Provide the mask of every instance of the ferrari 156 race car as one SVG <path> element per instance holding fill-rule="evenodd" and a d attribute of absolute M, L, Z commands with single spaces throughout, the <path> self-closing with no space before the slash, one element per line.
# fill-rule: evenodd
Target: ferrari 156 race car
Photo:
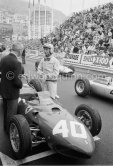
<path fill-rule="evenodd" d="M 101 77 L 93 80 L 89 80 L 84 78 L 80 78 L 75 81 L 75 91 L 77 94 L 78 95 L 84 97 L 90 94 L 95 94 L 105 97 L 112 99 L 113 99 L 113 79 L 111 77 L 107 77 L 103 78 Z"/>
<path fill-rule="evenodd" d="M 73 75 L 75 71 L 75 67 L 73 65 L 67 66 L 62 65 L 60 64 L 59 74 L 63 76 L 69 76 Z M 35 69 L 37 72 L 38 66 L 39 64 L 41 59 L 42 59 L 42 57 L 38 59 L 35 63 Z"/>
<path fill-rule="evenodd" d="M 63 155 L 70 157 L 78 157 L 87 158 L 91 157 L 95 149 L 95 143 L 93 137 L 99 134 L 102 125 L 101 118 L 98 112 L 92 108 L 84 104 L 77 106 L 74 115 L 70 113 L 58 103 L 58 101 L 51 98 L 48 91 L 42 91 L 41 85 L 38 80 L 31 80 L 28 84 L 24 84 L 22 90 L 21 88 L 20 97 L 18 103 L 18 114 L 13 116 L 10 120 L 8 129 L 9 137 L 12 149 L 14 155 L 17 159 L 21 159 L 28 155 L 34 146 L 38 146 L 45 143 L 49 146 L 48 147 Z"/>

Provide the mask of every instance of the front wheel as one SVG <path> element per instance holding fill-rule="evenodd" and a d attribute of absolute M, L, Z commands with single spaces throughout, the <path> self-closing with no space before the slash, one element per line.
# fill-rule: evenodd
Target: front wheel
<path fill-rule="evenodd" d="M 90 94 L 90 83 L 88 79 L 77 79 L 75 82 L 75 91 L 79 96 L 84 97 Z"/>
<path fill-rule="evenodd" d="M 84 104 L 83 104 L 81 105 L 80 105 L 76 108 L 75 113 L 75 114 L 86 126 L 89 130 L 91 132 L 92 136 L 95 136 L 99 134 L 101 130 L 102 124 L 101 118 L 99 113 L 97 113 L 99 112 L 90 107 Z"/>
<path fill-rule="evenodd" d="M 27 121 L 24 117 L 23 115 L 15 115 L 10 119 L 9 126 L 9 137 L 11 145 L 14 155 L 16 159 L 21 159 L 27 156 L 28 152 L 30 152 L 32 147 L 31 134 L 28 122 Z"/>

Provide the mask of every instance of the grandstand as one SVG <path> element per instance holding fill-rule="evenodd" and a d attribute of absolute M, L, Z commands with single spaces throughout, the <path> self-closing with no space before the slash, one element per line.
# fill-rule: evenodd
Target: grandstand
<path fill-rule="evenodd" d="M 67 20 L 57 29 L 55 33 L 52 33 L 42 40 L 44 41 L 42 42 L 47 41 L 52 43 L 54 44 L 56 53 L 59 50 L 63 51 L 67 53 L 70 53 L 75 46 L 79 48 L 79 52 L 82 53 L 95 53 L 100 54 L 100 50 L 104 50 L 105 53 L 109 55 L 111 55 L 113 48 L 113 3 L 107 3 L 107 4 L 93 8 L 92 8 L 89 10 L 84 10 L 83 12 L 75 13 Z"/>
<path fill-rule="evenodd" d="M 38 50 L 41 52 L 43 52 L 42 46 L 45 42 L 49 42 L 53 44 L 55 49 L 55 52 L 60 52 L 58 51 L 64 52 L 67 54 L 71 52 L 75 46 L 78 48 L 80 54 L 81 53 L 90 54 L 95 53 L 100 55 L 102 53 L 103 56 L 103 50 L 106 55 L 111 56 L 113 55 L 113 7 L 113 3 L 108 3 L 101 6 L 100 5 L 96 7 L 85 10 L 83 12 L 73 13 L 73 15 L 56 29 L 55 31 L 51 33 L 47 36 L 40 39 L 33 39 L 25 41 L 21 41 L 27 49 Z"/>

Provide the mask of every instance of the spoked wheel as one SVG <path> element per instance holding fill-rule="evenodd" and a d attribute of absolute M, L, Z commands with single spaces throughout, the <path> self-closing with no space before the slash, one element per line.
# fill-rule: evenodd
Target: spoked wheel
<path fill-rule="evenodd" d="M 99 112 L 90 107 L 84 104 L 83 104 L 81 105 L 80 105 L 76 108 L 75 113 L 75 114 L 86 126 L 89 130 L 91 132 L 92 136 L 95 136 L 99 134 L 101 130 L 102 124 L 101 118 L 99 113 L 97 113 Z"/>
<path fill-rule="evenodd" d="M 82 110 L 78 112 L 77 117 L 86 125 L 89 130 L 91 130 L 92 126 L 92 119 L 90 115 L 87 111 L 83 110 Z"/>
<path fill-rule="evenodd" d="M 77 81 L 76 88 L 77 92 L 82 93 L 84 90 L 85 86 L 83 82 L 84 81 L 79 81 L 78 83 Z"/>
<path fill-rule="evenodd" d="M 15 158 L 20 159 L 21 159 L 28 155 L 29 151 L 30 152 L 32 147 L 31 134 L 28 122 L 27 121 L 23 115 L 15 115 L 12 117 L 11 118 L 9 122 L 9 127 L 8 129 L 9 133 L 9 137 L 13 153 L 14 154 Z"/>
<path fill-rule="evenodd" d="M 15 124 L 13 122 L 10 126 L 10 132 L 9 130 L 10 135 L 10 139 L 12 147 L 15 152 L 19 152 L 20 142 L 19 133 L 17 128 Z"/>
<path fill-rule="evenodd" d="M 75 86 L 75 92 L 80 96 L 84 97 L 88 95 L 89 95 L 90 91 L 90 84 L 89 80 L 85 79 L 78 79 L 77 81 L 76 79 Z"/>

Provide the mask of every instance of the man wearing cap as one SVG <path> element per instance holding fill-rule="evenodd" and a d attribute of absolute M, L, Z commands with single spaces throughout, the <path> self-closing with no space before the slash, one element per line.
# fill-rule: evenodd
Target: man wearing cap
<path fill-rule="evenodd" d="M 58 98 L 60 97 L 57 94 L 57 81 L 59 73 L 59 65 L 60 65 L 58 60 L 53 56 L 53 49 L 54 49 L 52 44 L 46 43 L 46 45 L 45 43 L 43 47 L 44 49 L 45 57 L 41 60 L 38 67 L 38 71 L 39 77 L 43 84 L 43 90 L 45 90 L 49 91 L 51 96 L 53 99 Z"/>
<path fill-rule="evenodd" d="M 21 44 L 13 44 L 9 54 L 3 57 L 0 62 L 1 80 L 1 95 L 3 99 L 4 118 L 4 128 L 7 132 L 8 121 L 9 123 L 9 118 L 13 115 L 17 113 L 17 109 L 19 94 L 20 90 L 22 87 L 22 82 L 20 78 L 21 74 L 23 74 L 24 73 L 23 68 L 20 61 L 19 62 L 17 57 L 20 56 L 21 53 L 23 48 Z"/>

